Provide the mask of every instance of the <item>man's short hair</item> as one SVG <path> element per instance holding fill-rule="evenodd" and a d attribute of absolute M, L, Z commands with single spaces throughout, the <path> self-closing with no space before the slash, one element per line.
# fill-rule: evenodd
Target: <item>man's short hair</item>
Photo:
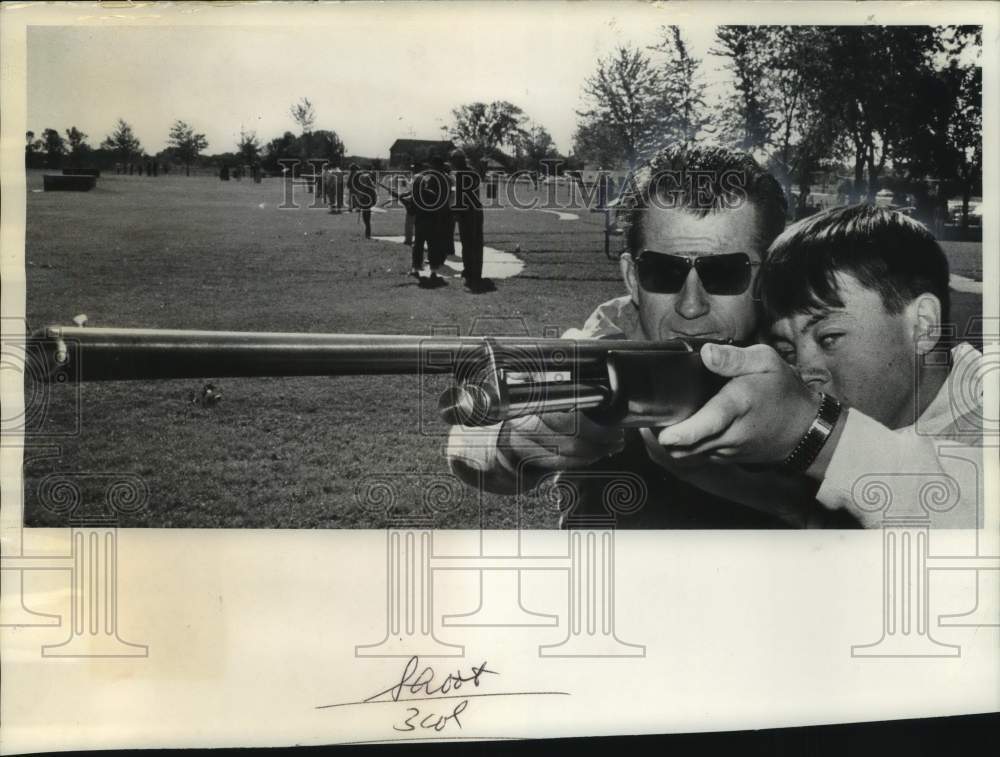
<path fill-rule="evenodd" d="M 922 224 L 899 212 L 864 204 L 828 209 L 789 226 L 772 244 L 759 278 L 759 291 L 767 323 L 823 306 L 843 307 L 836 280 L 837 273 L 849 273 L 864 287 L 878 292 L 888 313 L 899 313 L 921 293 L 932 293 L 941 301 L 942 321 L 948 321 L 950 306 L 948 261 L 938 242 Z"/>
<path fill-rule="evenodd" d="M 738 207 L 752 201 L 758 210 L 760 221 L 760 253 L 764 253 L 770 243 L 784 228 L 787 210 L 787 200 L 779 183 L 748 154 L 722 147 L 709 147 L 670 145 L 662 149 L 631 173 L 623 182 L 618 203 L 618 223 L 625 228 L 627 249 L 634 253 L 640 251 L 645 211 L 651 206 L 678 209 L 700 216 Z"/>

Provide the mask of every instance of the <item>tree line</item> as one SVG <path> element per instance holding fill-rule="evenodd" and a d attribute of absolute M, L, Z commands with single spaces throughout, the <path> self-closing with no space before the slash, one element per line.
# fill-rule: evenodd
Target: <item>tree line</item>
<path fill-rule="evenodd" d="M 38 138 L 33 131 L 26 131 L 26 168 L 58 168 L 66 165 L 106 168 L 116 163 L 120 164 L 145 163 L 152 159 L 165 163 L 178 164 L 186 168 L 188 173 L 208 144 L 204 134 L 198 133 L 184 121 L 178 119 L 171 127 L 168 138 L 168 147 L 152 156 L 147 154 L 132 128 L 124 119 L 119 118 L 114 128 L 95 149 L 86 142 L 89 136 L 75 126 L 65 130 L 65 138 L 56 129 L 46 128 Z"/>
<path fill-rule="evenodd" d="M 65 130 L 65 136 L 56 129 L 46 128 L 39 137 L 32 130 L 26 133 L 26 165 L 30 168 L 56 168 L 68 165 L 106 167 L 115 164 L 143 163 L 152 159 L 185 167 L 188 173 L 195 165 L 258 165 L 271 172 L 280 172 L 287 161 L 327 161 L 338 166 L 351 161 L 380 164 L 381 160 L 347 155 L 344 143 L 334 129 L 316 129 L 316 111 L 309 98 L 302 98 L 289 108 L 290 115 L 299 128 L 299 134 L 290 131 L 263 143 L 255 132 L 241 128 L 234 150 L 212 155 L 203 154 L 209 145 L 206 137 L 184 121 L 178 120 L 171 126 L 166 148 L 152 155 L 148 154 L 129 123 L 121 117 L 96 149 L 87 142 L 89 136 L 75 126 Z M 474 163 L 486 158 L 498 159 L 505 167 L 538 169 L 545 158 L 558 156 L 552 137 L 544 127 L 529 121 L 519 107 L 507 102 L 465 104 L 452 112 L 454 123 L 447 130 L 457 143 L 467 148 Z"/>
<path fill-rule="evenodd" d="M 804 206 L 816 175 L 837 176 L 838 191 L 853 201 L 873 197 L 882 188 L 913 194 L 924 207 L 959 194 L 967 211 L 970 197 L 982 191 L 981 27 L 947 26 L 718 26 L 711 53 L 723 60 L 729 75 L 724 91 L 709 103 L 703 61 L 693 56 L 678 26 L 663 26 L 656 43 L 644 48 L 624 44 L 602 59 L 583 84 L 571 154 L 561 156 L 550 133 L 514 103 L 502 101 L 466 103 L 454 109 L 444 134 L 465 150 L 473 166 L 491 158 L 507 169 L 545 170 L 547 162 L 571 169 L 594 163 L 606 168 L 631 166 L 664 144 L 706 139 L 752 152 L 784 185 L 789 195 Z M 207 139 L 182 120 L 173 123 L 166 147 L 154 158 L 190 168 L 200 163 L 257 165 L 277 173 L 285 160 L 324 160 L 338 165 L 352 160 L 336 130 L 315 128 L 317 117 L 312 101 L 303 97 L 288 109 L 300 132 L 287 131 L 263 144 L 254 132 L 242 129 L 233 150 L 206 157 Z M 95 151 L 75 126 L 62 133 L 46 128 L 39 139 L 29 131 L 25 156 L 29 166 L 57 166 L 69 161 L 127 162 L 145 159 L 145 152 L 129 124 L 121 118 Z"/>
<path fill-rule="evenodd" d="M 665 143 L 706 139 L 754 153 L 804 206 L 816 175 L 837 176 L 838 192 L 853 201 L 872 199 L 881 188 L 914 195 L 924 206 L 959 194 L 967 212 L 969 197 L 982 191 L 981 27 L 945 26 L 718 26 L 710 53 L 721 58 L 730 76 L 724 90 L 712 104 L 707 102 L 702 61 L 692 56 L 678 27 L 664 26 L 658 43 L 646 48 L 624 45 L 598 62 L 595 72 L 586 80 L 574 143 L 574 154 L 604 165 L 633 164 Z"/>

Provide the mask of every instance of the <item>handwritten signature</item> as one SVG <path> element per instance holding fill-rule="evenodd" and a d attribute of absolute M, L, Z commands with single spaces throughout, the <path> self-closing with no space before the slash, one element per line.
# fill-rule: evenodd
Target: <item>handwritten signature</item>
<path fill-rule="evenodd" d="M 452 719 L 462 729 L 462 725 L 459 716 L 468 706 L 468 699 L 464 699 L 455 706 L 450 714 L 444 715 L 433 713 L 424 715 L 418 723 L 414 722 L 421 714 L 421 709 L 411 706 L 406 708 L 409 715 L 403 722 L 401 726 L 396 724 L 392 726 L 394 730 L 403 732 L 414 731 L 418 727 L 425 729 L 432 729 L 436 731 L 442 731 Z"/>
<path fill-rule="evenodd" d="M 359 701 L 320 705 L 316 709 L 336 708 L 356 705 L 404 702 L 418 702 L 420 706 L 412 705 L 406 707 L 406 717 L 392 725 L 394 730 L 402 732 L 416 731 L 420 729 L 442 731 L 453 723 L 459 728 L 464 727 L 460 717 L 466 711 L 472 698 L 568 695 L 565 691 L 543 691 L 471 692 L 484 682 L 486 676 L 500 676 L 499 672 L 488 668 L 485 659 L 480 665 L 472 665 L 465 671 L 459 668 L 441 678 L 430 665 L 422 665 L 417 656 L 412 656 L 407 662 L 397 681 L 387 688 Z M 442 715 L 436 702 L 443 699 L 459 700 L 449 711 L 446 707 Z"/>
<path fill-rule="evenodd" d="M 414 731 L 419 728 L 441 732 L 452 722 L 462 729 L 460 716 L 468 706 L 469 702 L 467 698 L 451 694 L 471 682 L 474 687 L 478 688 L 482 677 L 486 675 L 500 675 L 497 671 L 489 670 L 485 659 L 479 666 L 472 665 L 469 673 L 465 674 L 460 669 L 448 674 L 439 683 L 435 683 L 435 671 L 430 665 L 420 669 L 419 657 L 413 656 L 408 661 L 398 682 L 362 701 L 368 703 L 378 701 L 392 701 L 397 702 L 405 691 L 412 695 L 427 697 L 431 699 L 454 698 L 462 698 L 451 711 L 443 715 L 436 712 L 425 713 L 420 707 L 410 706 L 406 708 L 408 715 L 400 724 L 393 724 L 393 729 L 402 732 Z M 389 695 L 389 700 L 382 700 L 385 695 Z M 409 697 L 402 701 L 412 701 Z"/>
<path fill-rule="evenodd" d="M 465 684 L 471 682 L 475 687 L 479 687 L 481 677 L 487 674 L 500 675 L 497 671 L 489 670 L 485 660 L 479 666 L 471 665 L 471 674 L 466 676 L 459 670 L 453 674 L 449 673 L 437 687 L 433 686 L 435 671 L 428 665 L 417 673 L 420 664 L 418 656 L 413 656 L 408 661 L 399 682 L 382 691 L 367 698 L 364 702 L 373 702 L 388 694 L 392 701 L 398 701 L 405 689 L 409 694 L 430 696 L 446 695 L 461 688 Z"/>

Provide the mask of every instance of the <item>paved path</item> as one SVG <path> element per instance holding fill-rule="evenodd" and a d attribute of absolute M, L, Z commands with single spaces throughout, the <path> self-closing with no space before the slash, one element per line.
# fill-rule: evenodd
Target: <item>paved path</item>
<path fill-rule="evenodd" d="M 951 274 L 950 279 L 950 288 L 956 291 L 977 294 L 982 294 L 983 290 L 983 283 L 980 281 L 976 281 L 970 278 L 956 274 Z"/>
<path fill-rule="evenodd" d="M 534 208 L 539 212 L 548 213 L 556 215 L 560 221 L 574 221 L 579 220 L 579 215 L 574 213 L 538 208 Z"/>
<path fill-rule="evenodd" d="M 524 262 L 515 255 L 490 247 L 484 247 L 483 277 L 490 279 L 506 279 L 520 274 L 524 268 Z M 460 241 L 455 241 L 456 257 L 447 259 L 444 264 L 459 273 L 462 269 L 462 264 L 459 258 L 462 249 Z M 376 240 L 401 244 L 405 241 L 403 236 L 375 236 Z"/>

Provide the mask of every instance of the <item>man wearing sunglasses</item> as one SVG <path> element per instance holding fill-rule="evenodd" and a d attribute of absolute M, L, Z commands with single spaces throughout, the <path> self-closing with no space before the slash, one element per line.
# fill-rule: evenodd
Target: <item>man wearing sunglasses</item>
<path fill-rule="evenodd" d="M 757 326 L 753 292 L 755 277 L 769 244 L 784 229 L 786 205 L 781 186 L 748 155 L 720 148 L 670 147 L 659 152 L 625 182 L 619 202 L 619 219 L 628 229 L 620 266 L 628 294 L 600 304 L 581 329 L 570 329 L 565 338 L 638 339 L 656 341 L 678 338 L 729 340 L 741 345 L 753 341 Z M 555 471 L 576 495 L 560 515 L 564 528 L 609 515 L 604 494 L 623 476 L 642 478 L 647 492 L 644 504 L 631 513 L 616 513 L 618 527 L 648 528 L 771 527 L 793 522 L 799 526 L 812 496 L 796 481 L 761 484 L 752 473 L 702 460 L 693 466 L 670 459 L 650 429 L 614 429 L 597 424 L 582 413 L 553 413 L 511 420 L 484 432 L 455 428 L 449 440 L 449 458 L 453 472 L 469 484 L 504 494 L 526 492 Z"/>

